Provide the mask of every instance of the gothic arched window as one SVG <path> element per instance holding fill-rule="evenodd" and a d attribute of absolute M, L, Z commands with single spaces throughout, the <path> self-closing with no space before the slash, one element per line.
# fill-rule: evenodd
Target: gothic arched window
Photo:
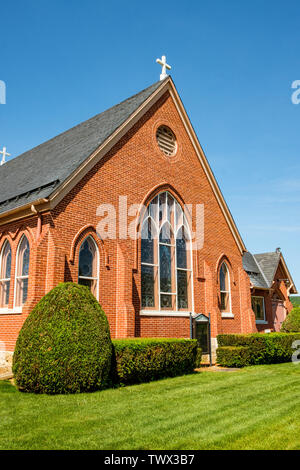
<path fill-rule="evenodd" d="M 15 297 L 15 307 L 20 307 L 24 305 L 27 299 L 28 293 L 29 269 L 30 253 L 30 249 L 28 240 L 25 234 L 20 240 L 17 252 L 16 267 Z"/>
<path fill-rule="evenodd" d="M 11 247 L 8 241 L 6 241 L 3 246 L 1 251 L 0 258 L 0 308 L 7 307 L 9 303 L 10 286 L 11 276 Z"/>
<path fill-rule="evenodd" d="M 220 288 L 220 308 L 221 312 L 231 313 L 231 298 L 230 279 L 229 270 L 227 265 L 224 261 L 220 268 L 219 276 Z"/>
<path fill-rule="evenodd" d="M 98 249 L 94 240 L 90 235 L 82 242 L 79 253 L 79 268 L 78 283 L 86 286 L 90 289 L 93 295 L 98 299 L 99 263 L 99 256 Z"/>
<path fill-rule="evenodd" d="M 141 230 L 141 303 L 143 309 L 175 311 L 192 309 L 192 284 L 191 240 L 188 224 L 181 206 L 169 192 L 162 192 L 151 201 L 145 213 Z"/>

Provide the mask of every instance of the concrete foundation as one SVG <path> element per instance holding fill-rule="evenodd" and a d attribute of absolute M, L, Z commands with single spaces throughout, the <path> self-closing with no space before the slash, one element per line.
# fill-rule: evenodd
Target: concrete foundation
<path fill-rule="evenodd" d="M 2 376 L 12 375 L 12 368 L 13 352 L 4 351 L 0 351 L 0 380 Z"/>

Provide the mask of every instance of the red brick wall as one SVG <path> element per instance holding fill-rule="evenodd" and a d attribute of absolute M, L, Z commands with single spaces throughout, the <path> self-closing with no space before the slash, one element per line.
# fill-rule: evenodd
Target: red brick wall
<path fill-rule="evenodd" d="M 249 279 L 242 268 L 242 258 L 188 136 L 171 97 L 166 93 L 127 134 L 82 180 L 60 203 L 50 214 L 43 216 L 42 235 L 36 240 L 37 216 L 26 220 L 26 225 L 32 231 L 29 295 L 28 301 L 21 315 L 0 315 L 0 340 L 5 340 L 9 348 L 13 348 L 20 327 L 34 303 L 59 282 L 71 280 L 77 282 L 78 274 L 78 249 L 81 242 L 88 233 L 94 234 L 99 218 L 95 215 L 99 204 L 108 203 L 118 207 L 118 197 L 125 194 L 128 198 L 128 205 L 142 203 L 151 190 L 160 186 L 176 190 L 185 204 L 204 204 L 204 246 L 199 252 L 193 251 L 194 310 L 198 313 L 211 313 L 213 338 L 219 333 L 250 332 L 255 329 L 251 307 Z M 136 244 L 132 239 L 122 240 L 106 240 L 102 243 L 97 239 L 100 255 L 100 301 L 108 317 L 113 337 L 135 336 L 164 336 L 189 337 L 189 318 L 140 317 L 140 269 L 136 261 Z M 218 292 L 218 270 L 220 259 L 227 259 L 230 271 L 233 319 L 222 319 L 219 309 Z M 178 143 L 178 151 L 175 157 L 168 158 L 158 149 L 155 138 L 156 127 L 161 124 L 166 124 L 175 132 Z M 24 221 L 0 228 L 0 234 L 9 231 L 8 237 L 15 251 L 21 232 L 13 239 L 16 229 L 25 225 Z M 70 250 L 76 234 L 87 224 L 91 225 L 79 237 L 75 244 L 74 261 L 70 261 Z"/>

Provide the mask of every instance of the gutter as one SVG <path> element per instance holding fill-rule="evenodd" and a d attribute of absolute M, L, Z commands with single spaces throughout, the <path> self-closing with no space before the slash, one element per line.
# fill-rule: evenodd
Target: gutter
<path fill-rule="evenodd" d="M 43 198 L 37 200 L 33 202 L 31 202 L 23 206 L 20 206 L 16 208 L 6 212 L 2 214 L 0 214 L 0 226 L 10 222 L 30 216 L 31 214 L 35 214 L 35 215 L 42 211 L 48 210 L 49 199 L 47 198 Z M 47 205 L 48 206 L 44 208 L 42 207 L 38 210 L 35 206 L 41 206 L 45 205 L 46 203 Z M 4 221 L 3 223 L 1 219 L 7 219 L 5 218 L 9 218 L 9 222 Z M 19 212 L 19 216 L 14 217 L 16 218 L 11 218 L 14 214 L 18 214 Z M 24 215 L 23 211 L 28 211 L 28 215 Z"/>

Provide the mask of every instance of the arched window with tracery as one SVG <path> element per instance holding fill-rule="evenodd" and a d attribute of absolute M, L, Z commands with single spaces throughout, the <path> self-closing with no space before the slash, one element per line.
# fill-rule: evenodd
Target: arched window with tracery
<path fill-rule="evenodd" d="M 30 252 L 30 248 L 29 243 L 27 238 L 24 234 L 19 243 L 17 252 L 16 265 L 16 271 L 15 294 L 15 307 L 22 307 L 25 303 L 27 299 L 28 293 L 29 272 Z"/>
<path fill-rule="evenodd" d="M 180 205 L 169 192 L 162 192 L 151 201 L 145 212 L 141 229 L 141 304 L 143 309 L 166 311 L 192 310 L 192 260 L 190 231 L 186 217 Z"/>
<path fill-rule="evenodd" d="M 227 313 L 231 313 L 231 296 L 230 277 L 229 270 L 227 265 L 226 262 L 223 262 L 220 268 L 219 274 L 220 294 L 220 308 L 221 312 Z"/>
<path fill-rule="evenodd" d="M 9 242 L 5 241 L 0 254 L 0 308 L 4 308 L 8 306 L 9 302 L 10 289 L 11 279 L 11 247 Z"/>
<path fill-rule="evenodd" d="M 94 296 L 98 299 L 98 295 L 99 275 L 99 255 L 98 248 L 92 236 L 88 236 L 82 243 L 80 247 L 79 254 L 79 260 L 78 283 L 82 285 L 87 286 L 91 291 Z"/>

